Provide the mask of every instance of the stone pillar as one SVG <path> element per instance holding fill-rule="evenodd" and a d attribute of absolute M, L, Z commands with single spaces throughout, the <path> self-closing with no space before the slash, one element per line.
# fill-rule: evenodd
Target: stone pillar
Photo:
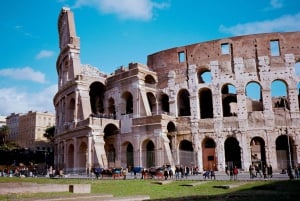
<path fill-rule="evenodd" d="M 108 163 L 105 150 L 104 148 L 104 144 L 105 144 L 103 136 L 104 136 L 104 133 L 100 133 L 99 135 L 93 134 L 94 149 L 95 153 L 96 156 L 100 167 L 106 168 L 108 167 Z"/>
<path fill-rule="evenodd" d="M 78 159 L 77 161 L 78 155 L 78 151 L 77 138 L 75 137 L 71 138 L 73 139 L 74 148 L 73 161 L 74 165 L 73 163 L 73 171 L 75 171 L 78 167 Z"/>
<path fill-rule="evenodd" d="M 142 149 L 141 144 L 142 142 L 140 140 L 140 135 L 134 135 L 134 146 L 133 144 L 134 150 L 134 166 L 137 167 L 141 167 L 143 166 L 142 161 Z"/>
<path fill-rule="evenodd" d="M 90 170 L 91 170 L 91 169 L 93 166 L 94 165 L 92 159 L 92 137 L 91 133 L 89 133 L 88 138 L 87 154 L 87 159 L 86 161 L 87 165 L 87 169 Z"/>
<path fill-rule="evenodd" d="M 63 147 L 64 146 L 63 161 L 63 165 L 64 167 L 63 168 L 67 167 L 67 157 L 68 159 L 67 152 L 67 145 L 66 140 L 63 140 L 63 145 L 64 143 Z"/>
<path fill-rule="evenodd" d="M 225 169 L 225 155 L 224 140 L 222 136 L 221 138 L 221 133 L 218 134 L 219 137 L 217 139 L 217 144 L 216 142 L 217 146 L 216 149 L 218 162 L 217 167 L 219 171 L 224 171 Z"/>

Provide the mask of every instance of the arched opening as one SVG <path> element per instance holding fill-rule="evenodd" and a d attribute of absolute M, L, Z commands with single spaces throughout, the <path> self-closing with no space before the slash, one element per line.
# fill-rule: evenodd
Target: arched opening
<path fill-rule="evenodd" d="M 150 110 L 152 114 L 156 114 L 156 99 L 154 95 L 152 94 L 154 93 L 149 92 L 145 95 L 147 95 L 148 102 L 149 104 Z"/>
<path fill-rule="evenodd" d="M 230 84 L 227 84 L 222 87 L 222 98 L 223 112 L 223 116 L 226 117 L 233 116 L 237 116 L 238 111 L 237 104 L 237 99 L 236 90 L 234 86 Z"/>
<path fill-rule="evenodd" d="M 200 111 L 200 115 L 201 119 L 209 118 L 213 118 L 213 105 L 212 94 L 211 90 L 207 88 L 202 88 L 199 93 Z"/>
<path fill-rule="evenodd" d="M 211 83 L 212 79 L 211 72 L 207 69 L 203 69 L 200 71 L 198 71 L 198 83 L 204 83 L 208 84 Z"/>
<path fill-rule="evenodd" d="M 107 160 L 109 167 L 114 167 L 115 165 L 116 153 L 115 149 L 114 144 L 116 141 L 117 136 L 119 133 L 119 129 L 113 124 L 108 124 L 104 129 L 104 140 L 105 144 L 104 147 L 106 154 Z"/>
<path fill-rule="evenodd" d="M 213 139 L 209 138 L 205 138 L 202 142 L 202 154 L 203 166 L 203 170 L 217 170 L 217 165 L 216 150 L 215 152 L 216 145 Z"/>
<path fill-rule="evenodd" d="M 271 87 L 272 103 L 274 112 L 275 111 L 277 107 L 278 108 L 288 109 L 289 111 L 289 103 L 287 95 L 287 86 L 285 82 L 281 80 L 276 80 L 272 82 Z"/>
<path fill-rule="evenodd" d="M 126 150 L 126 157 L 127 167 L 134 167 L 134 152 L 133 147 L 131 143 L 128 143 Z"/>
<path fill-rule="evenodd" d="M 289 167 L 287 166 L 292 166 L 293 169 L 294 163 L 293 158 L 294 154 L 293 150 L 294 144 L 294 142 L 292 138 L 287 136 L 288 135 L 284 134 L 277 137 L 276 142 L 276 149 L 277 165 L 278 169 L 286 169 Z"/>
<path fill-rule="evenodd" d="M 75 109 L 75 100 L 76 99 L 72 98 L 69 103 L 68 108 L 68 122 L 70 122 L 74 121 L 74 119 L 75 113 L 74 115 Z"/>
<path fill-rule="evenodd" d="M 178 111 L 178 116 L 189 116 L 191 115 L 190 108 L 190 103 L 189 96 L 190 96 L 188 91 L 184 89 L 183 89 L 181 90 L 180 90 L 177 97 Z"/>
<path fill-rule="evenodd" d="M 67 163 L 67 169 L 71 169 L 74 168 L 74 145 L 72 144 L 70 144 L 68 148 Z"/>
<path fill-rule="evenodd" d="M 100 114 L 104 113 L 104 100 L 105 86 L 101 83 L 99 82 L 95 82 L 91 84 L 89 93 L 90 99 L 91 109 L 93 114 Z"/>
<path fill-rule="evenodd" d="M 266 163 L 265 144 L 264 140 L 260 137 L 255 137 L 253 138 L 252 138 L 250 143 L 251 159 L 252 164 L 258 166 L 261 170 L 264 165 L 268 165 Z"/>
<path fill-rule="evenodd" d="M 161 94 L 161 98 L 160 99 L 162 112 L 170 113 L 169 112 L 169 99 L 168 95 L 164 94 Z"/>
<path fill-rule="evenodd" d="M 122 96 L 122 97 L 125 101 L 125 114 L 132 114 L 133 112 L 133 97 L 131 93 L 129 92 L 125 92 Z"/>
<path fill-rule="evenodd" d="M 179 145 L 179 157 L 180 163 L 181 165 L 185 165 L 189 166 L 193 164 L 195 164 L 194 161 L 194 151 L 193 146 L 191 142 L 187 140 L 182 140 Z"/>
<path fill-rule="evenodd" d="M 109 98 L 108 103 L 108 109 L 110 116 L 111 116 L 115 119 L 116 119 L 116 115 L 115 102 L 113 98 Z"/>
<path fill-rule="evenodd" d="M 247 110 L 248 112 L 259 111 L 263 111 L 263 106 L 262 93 L 261 86 L 256 82 L 249 82 L 246 86 L 247 105 Z"/>
<path fill-rule="evenodd" d="M 115 167 L 116 153 L 115 148 L 113 144 L 109 144 L 107 145 L 105 144 L 106 155 L 108 163 L 108 166 L 111 167 Z"/>
<path fill-rule="evenodd" d="M 155 165 L 155 148 L 154 143 L 150 140 L 149 140 L 146 145 L 146 166 L 147 168 L 154 167 Z"/>
<path fill-rule="evenodd" d="M 79 169 L 81 172 L 85 172 L 86 165 L 87 151 L 87 144 L 83 142 L 82 142 L 79 147 L 78 153 L 77 158 L 78 156 L 78 165 Z"/>
<path fill-rule="evenodd" d="M 148 84 L 155 84 L 156 82 L 153 76 L 151 75 L 146 75 L 145 78 L 145 83 Z"/>
<path fill-rule="evenodd" d="M 230 137 L 226 139 L 225 144 L 225 161 L 228 168 L 233 168 L 235 165 L 237 168 L 241 168 L 241 149 L 239 145 L 239 143 L 236 138 L 232 137 Z"/>

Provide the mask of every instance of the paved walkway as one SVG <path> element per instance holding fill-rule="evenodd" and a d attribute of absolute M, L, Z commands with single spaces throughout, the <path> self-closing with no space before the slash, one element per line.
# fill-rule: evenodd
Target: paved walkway
<path fill-rule="evenodd" d="M 289 178 L 287 174 L 274 173 L 272 177 L 273 178 L 265 178 L 262 176 L 261 178 L 258 174 L 256 178 L 251 179 L 249 173 L 247 172 L 240 172 L 238 175 L 237 180 L 242 181 L 261 180 L 289 180 Z M 199 181 L 206 180 L 211 180 L 210 178 L 205 180 L 201 173 L 197 175 L 190 175 L 186 177 L 181 178 L 178 180 L 195 180 Z M 230 176 L 226 175 L 225 172 L 215 172 L 216 176 L 216 180 L 229 180 L 231 179 Z M 66 178 L 91 179 L 96 179 L 95 176 L 89 175 L 91 176 L 83 175 L 77 175 L 73 174 L 75 175 L 66 175 Z M 135 179 L 134 174 L 128 173 L 126 177 L 126 179 L 132 179 L 132 180 L 141 178 L 141 174 L 137 174 Z M 123 179 L 123 177 L 116 177 L 116 179 Z M 113 178 L 106 177 L 102 179 L 111 179 Z M 171 180 L 175 180 L 175 175 L 172 179 Z M 168 180 L 170 180 L 170 179 L 169 177 Z"/>

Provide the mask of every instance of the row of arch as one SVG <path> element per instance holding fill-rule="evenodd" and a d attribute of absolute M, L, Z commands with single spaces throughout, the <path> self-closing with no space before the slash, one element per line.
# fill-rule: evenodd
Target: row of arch
<path fill-rule="evenodd" d="M 105 90 L 105 86 L 99 82 L 94 82 L 90 87 L 90 100 L 91 110 L 93 114 L 100 114 L 107 113 L 115 117 L 117 112 L 116 109 L 115 100 L 111 96 L 108 100 L 108 105 L 106 110 L 104 106 L 105 96 L 104 98 Z M 237 97 L 236 88 L 231 84 L 226 84 L 221 88 L 223 115 L 224 117 L 237 115 Z M 251 107 L 249 112 L 256 111 L 264 111 L 264 106 L 262 94 L 262 88 L 259 83 L 252 81 L 247 84 L 245 89 L 247 100 L 251 102 Z M 214 114 L 213 113 L 213 98 L 211 88 L 205 87 L 200 89 L 198 95 L 199 95 L 200 117 L 202 119 L 209 118 L 213 118 Z M 280 107 L 284 107 L 289 108 L 289 103 L 287 99 L 287 84 L 281 80 L 273 80 L 271 87 L 272 98 L 277 100 L 273 100 L 274 103 L 273 108 Z M 147 92 L 146 94 L 149 106 L 152 114 L 161 113 L 170 113 L 169 97 L 167 94 L 161 93 L 159 99 L 159 103 L 157 103 L 156 95 L 151 92 Z M 178 116 L 191 116 L 190 95 L 188 89 L 182 89 L 178 92 L 177 99 L 177 104 Z M 134 101 L 133 96 L 128 90 L 122 94 L 122 104 L 126 105 L 119 111 L 120 115 L 133 113 Z M 70 107 L 75 104 L 70 103 Z M 161 108 L 157 108 L 159 104 Z M 284 102 L 280 101 L 284 99 Z"/>
<path fill-rule="evenodd" d="M 197 164 L 196 153 L 192 142 L 185 139 L 180 141 L 177 148 L 172 147 L 173 141 L 175 140 L 174 136 L 167 134 L 170 141 L 169 146 L 176 164 L 186 165 Z M 294 147 L 294 142 L 292 138 L 286 136 L 288 135 L 279 135 L 276 139 L 276 148 L 277 166 L 280 170 L 286 168 L 295 155 L 294 150 L 291 148 Z M 213 138 L 209 137 L 205 137 L 201 142 L 202 160 L 203 170 L 208 170 L 212 169 L 217 170 L 218 164 L 222 161 L 218 161 L 218 155 L 217 144 Z M 225 160 L 225 164 L 234 165 L 242 169 L 241 150 L 239 142 L 235 137 L 231 136 L 224 141 Z M 115 164 L 117 156 L 116 147 L 116 139 L 114 136 L 118 135 L 115 125 L 109 124 L 104 131 L 104 139 L 105 143 L 104 148 L 108 164 Z M 251 163 L 261 165 L 267 164 L 267 159 L 265 146 L 266 146 L 265 140 L 262 137 L 256 136 L 251 139 L 249 146 L 251 154 Z M 154 142 L 150 139 L 146 139 L 141 143 L 142 153 L 142 164 L 138 164 L 147 167 L 159 166 L 164 164 L 156 164 L 156 158 L 158 150 L 156 147 Z M 125 152 L 125 155 L 122 155 L 127 167 L 133 167 L 138 162 L 134 161 L 136 152 L 132 143 L 128 141 L 122 143 L 122 152 Z M 87 163 L 87 157 L 86 159 L 88 148 L 86 142 L 82 141 L 78 146 L 76 162 L 79 168 L 85 168 Z M 71 168 L 75 166 L 74 152 L 75 152 L 74 144 L 69 144 L 67 150 L 66 168 Z M 113 136 L 113 140 L 109 139 Z"/>

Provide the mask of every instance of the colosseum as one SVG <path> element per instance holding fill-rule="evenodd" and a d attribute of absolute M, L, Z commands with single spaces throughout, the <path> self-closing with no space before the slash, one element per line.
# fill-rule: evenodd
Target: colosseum
<path fill-rule="evenodd" d="M 129 63 L 127 67 L 122 66 L 110 74 L 106 74 L 87 64 L 80 64 L 80 40 L 76 33 L 73 12 L 68 8 L 62 8 L 58 20 L 59 43 L 60 51 L 56 65 L 58 76 L 58 90 L 53 100 L 56 112 L 55 153 L 55 167 L 62 168 L 68 172 L 85 172 L 94 167 L 156 167 L 166 165 L 174 166 L 181 165 L 192 167 L 198 167 L 200 171 L 211 169 L 222 171 L 228 166 L 236 166 L 247 171 L 250 164 L 269 165 L 276 171 L 300 164 L 300 137 L 299 88 L 300 78 L 297 74 L 300 60 L 300 32 L 287 32 L 259 34 L 233 37 L 198 43 L 164 50 L 148 55 L 147 64 Z"/>

